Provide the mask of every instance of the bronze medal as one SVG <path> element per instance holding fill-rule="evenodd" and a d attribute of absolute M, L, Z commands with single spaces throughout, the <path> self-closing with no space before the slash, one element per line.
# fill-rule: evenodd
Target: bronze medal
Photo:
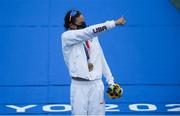
<path fill-rule="evenodd" d="M 88 63 L 88 68 L 90 73 L 92 71 L 94 67 L 92 63 Z"/>

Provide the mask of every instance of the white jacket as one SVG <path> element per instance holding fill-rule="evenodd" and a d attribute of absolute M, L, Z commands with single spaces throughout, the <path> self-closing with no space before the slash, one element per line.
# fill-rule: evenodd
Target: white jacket
<path fill-rule="evenodd" d="M 97 35 L 102 32 L 112 28 L 115 27 L 115 23 L 112 19 L 112 21 L 107 21 L 104 23 L 99 24 L 88 27 L 83 29 L 77 30 L 69 30 L 63 33 L 61 37 L 62 41 L 62 50 L 65 62 L 69 70 L 69 73 L 71 77 L 79 77 L 91 80 L 99 79 L 102 78 L 102 74 L 104 75 L 109 85 L 110 84 L 114 84 L 114 79 L 107 63 L 105 58 L 101 47 L 99 43 Z M 90 43 L 90 58 L 89 60 L 94 66 L 93 70 L 89 72 L 87 63 L 87 59 L 83 44 L 84 41 L 87 40 L 88 38 L 91 42 Z"/>

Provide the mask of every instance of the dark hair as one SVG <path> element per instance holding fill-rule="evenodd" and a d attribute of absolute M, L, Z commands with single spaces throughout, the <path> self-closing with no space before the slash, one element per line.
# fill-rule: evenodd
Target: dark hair
<path fill-rule="evenodd" d="M 64 27 L 67 31 L 70 27 L 69 24 L 71 23 L 75 24 L 76 18 L 77 17 L 81 15 L 80 11 L 73 9 L 74 10 L 69 10 L 66 14 L 64 18 Z M 76 11 L 78 13 L 76 15 L 71 17 L 72 16 L 70 16 L 72 11 Z"/>

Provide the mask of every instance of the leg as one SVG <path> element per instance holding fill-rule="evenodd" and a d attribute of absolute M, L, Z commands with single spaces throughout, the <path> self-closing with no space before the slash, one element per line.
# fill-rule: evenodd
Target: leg
<path fill-rule="evenodd" d="M 88 115 L 105 115 L 105 108 L 104 93 L 104 86 L 103 82 L 101 82 L 95 85 L 92 85 L 91 89 L 89 93 L 89 102 L 88 111 Z"/>
<path fill-rule="evenodd" d="M 88 92 L 87 87 L 83 86 L 84 85 L 80 85 L 73 83 L 71 83 L 70 98 L 72 110 L 72 115 L 85 115 L 83 116 L 87 115 L 87 111 L 88 99 L 87 101 L 88 97 L 87 94 Z"/>

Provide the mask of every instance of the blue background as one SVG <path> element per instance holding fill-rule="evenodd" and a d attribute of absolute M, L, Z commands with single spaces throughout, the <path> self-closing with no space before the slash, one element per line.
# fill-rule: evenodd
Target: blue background
<path fill-rule="evenodd" d="M 19 104 L 23 105 L 35 103 L 39 105 L 53 103 L 69 103 L 69 89 L 70 79 L 67 68 L 64 63 L 61 48 L 61 35 L 64 30 L 63 25 L 64 16 L 69 9 L 75 8 L 80 10 L 84 15 L 87 23 L 90 25 L 104 22 L 108 20 L 116 19 L 123 15 L 126 19 L 127 23 L 125 26 L 116 28 L 100 35 L 99 38 L 101 44 L 108 63 L 114 76 L 116 82 L 121 84 L 125 92 L 123 98 L 116 100 L 111 100 L 106 97 L 107 103 L 121 104 L 122 111 L 118 114 L 131 112 L 127 108 L 129 103 L 139 103 L 144 102 L 157 104 L 161 109 L 156 112 L 151 113 L 163 112 L 166 113 L 165 108 L 163 108 L 162 104 L 171 103 L 180 103 L 180 51 L 180 13 L 172 4 L 169 0 L 93 0 L 87 1 L 73 0 L 0 0 L 0 95 L 0 114 L 16 113 L 14 111 L 10 111 L 5 108 L 5 104 Z M 40 114 L 45 112 L 36 110 L 34 113 Z"/>

